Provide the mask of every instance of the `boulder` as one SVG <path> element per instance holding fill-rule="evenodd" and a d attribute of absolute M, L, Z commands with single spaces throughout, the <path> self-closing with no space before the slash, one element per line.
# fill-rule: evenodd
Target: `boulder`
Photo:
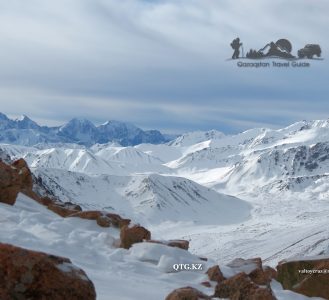
<path fill-rule="evenodd" d="M 151 239 L 151 233 L 145 228 L 139 225 L 134 225 L 130 227 L 126 225 L 121 228 L 120 233 L 120 247 L 123 248 L 128 249 L 135 243 L 143 242 L 144 240 L 148 240 L 147 241 Z"/>
<path fill-rule="evenodd" d="M 228 298 L 231 300 L 276 300 L 272 293 L 271 289 L 267 287 L 260 287 L 252 281 L 246 273 L 242 272 L 234 276 L 219 283 L 216 287 L 214 296 L 221 298 Z"/>
<path fill-rule="evenodd" d="M 0 162 L 0 201 L 7 204 L 12 205 L 15 203 L 18 193 L 20 192 L 32 197 L 35 198 L 36 196 L 32 190 L 33 185 L 33 181 L 31 172 L 27 164 L 24 159 L 20 159 L 9 165 L 1 161 Z"/>
<path fill-rule="evenodd" d="M 203 299 L 210 300 L 211 298 L 194 288 L 190 287 L 183 287 L 185 288 L 180 288 L 175 290 L 168 295 L 165 299 L 166 300 L 198 300 Z"/>
<path fill-rule="evenodd" d="M 0 299 L 5 300 L 17 299 L 52 300 L 60 300 L 64 299 L 79 300 L 91 300 L 96 299 L 96 295 L 94 286 L 87 276 L 84 271 L 73 265 L 69 259 L 48 254 L 29 250 L 14 246 L 0 243 Z"/>
<path fill-rule="evenodd" d="M 208 276 L 209 280 L 219 282 L 217 283 L 224 281 L 225 279 L 225 278 L 222 273 L 218 265 L 217 265 L 208 269 L 206 273 Z"/>
<path fill-rule="evenodd" d="M 310 259 L 289 261 L 281 261 L 277 267 L 277 279 L 282 285 L 284 289 L 288 289 L 301 294 L 305 295 L 309 297 L 321 297 L 329 300 L 329 286 L 328 282 L 329 270 L 329 257 L 323 258 L 319 257 L 318 259 L 314 258 Z"/>

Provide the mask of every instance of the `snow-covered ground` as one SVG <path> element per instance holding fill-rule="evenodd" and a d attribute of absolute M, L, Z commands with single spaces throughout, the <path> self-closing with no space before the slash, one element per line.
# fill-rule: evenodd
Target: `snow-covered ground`
<path fill-rule="evenodd" d="M 329 254 L 329 231 L 328 226 L 329 208 L 329 121 L 299 122 L 281 130 L 261 129 L 252 129 L 236 135 L 227 136 L 217 131 L 189 133 L 167 144 L 160 145 L 144 144 L 133 147 L 121 147 L 117 144 L 97 145 L 90 147 L 66 145 L 26 147 L 0 144 L 0 149 L 13 157 L 24 157 L 37 177 L 59 198 L 76 202 L 86 209 L 105 209 L 114 211 L 146 226 L 157 239 L 183 238 L 190 240 L 190 251 L 197 256 L 206 256 L 221 265 L 237 257 L 247 258 L 260 256 L 266 264 L 274 266 L 281 260 L 296 256 Z M 89 236 L 83 247 L 90 244 L 90 253 L 94 253 L 94 268 L 100 263 L 98 271 L 92 269 L 88 272 L 88 265 L 86 261 L 76 263 L 86 270 L 95 283 L 100 295 L 108 288 L 103 279 L 109 275 L 100 261 L 107 255 L 115 257 L 115 272 L 122 275 L 122 282 L 129 281 L 132 277 L 125 278 L 125 273 L 130 267 L 139 280 L 135 285 L 142 285 L 142 280 L 159 280 L 159 291 L 160 299 L 173 288 L 200 282 L 202 275 L 188 273 L 182 280 L 181 275 L 162 273 L 156 264 L 151 264 L 144 270 L 145 262 L 134 261 L 130 252 L 105 247 L 106 242 L 96 239 L 101 245 L 95 251 Z M 22 241 L 21 247 L 59 250 L 55 254 L 67 256 L 75 262 L 76 258 L 67 245 L 62 247 L 64 252 L 60 254 L 60 248 L 47 246 L 55 232 L 50 232 L 46 242 L 35 245 L 20 236 L 16 240 Z M 91 234 L 99 235 L 102 230 L 87 222 L 80 239 Z M 128 284 L 127 295 L 114 299 L 139 299 L 129 295 L 129 288 L 135 286 Z M 59 226 L 73 226 L 70 222 L 81 222 L 64 219 Z M 41 225 L 40 238 L 48 236 Z M 19 207 L 9 208 L 19 214 Z M 190 281 L 183 281 L 191 275 Z M 120 280 L 117 275 L 112 280 Z M 33 237 L 40 235 L 34 232 Z"/>
<path fill-rule="evenodd" d="M 0 203 L 0 238 L 2 242 L 70 258 L 73 263 L 84 270 L 95 285 L 98 300 L 126 300 L 143 299 L 148 300 L 163 299 L 174 289 L 185 286 L 192 286 L 211 296 L 215 286 L 208 288 L 200 283 L 208 280 L 205 270 L 214 265 L 216 261 L 210 260 L 206 262 L 182 249 L 168 247 L 160 244 L 148 243 L 136 244 L 129 250 L 114 247 L 114 245 L 119 236 L 119 230 L 111 228 L 101 228 L 94 221 L 75 218 L 62 218 L 20 193 L 15 205 L 11 206 Z M 283 290 L 277 282 L 271 282 L 278 299 L 304 300 L 309 298 Z M 201 270 L 174 272 L 173 264 L 201 264 Z M 223 265 L 221 268 L 225 276 L 231 276 L 238 272 Z"/>

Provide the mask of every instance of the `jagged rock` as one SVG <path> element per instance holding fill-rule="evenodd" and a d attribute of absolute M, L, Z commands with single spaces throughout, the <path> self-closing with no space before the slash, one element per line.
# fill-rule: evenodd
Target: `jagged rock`
<path fill-rule="evenodd" d="M 166 245 L 170 247 L 174 247 L 179 248 L 184 250 L 188 250 L 189 246 L 189 241 L 183 240 L 171 240 L 167 241 L 155 240 L 149 240 L 148 242 L 152 243 L 156 243 Z"/>
<path fill-rule="evenodd" d="M 80 269 L 73 265 L 69 259 L 48 254 L 29 250 L 14 246 L 0 243 L 0 300 L 23 299 L 46 300 L 60 300 L 64 299 L 77 300 L 91 300 L 96 299 L 96 295 L 94 286 L 83 270 Z"/>
<path fill-rule="evenodd" d="M 217 265 L 208 269 L 206 273 L 208 276 L 209 280 L 218 282 L 218 283 L 223 281 L 225 278 L 222 273 L 218 265 Z"/>
<path fill-rule="evenodd" d="M 166 300 L 197 300 L 201 299 L 210 300 L 211 298 L 194 288 L 190 287 L 183 287 L 185 288 L 180 288 L 175 290 L 168 295 L 165 299 Z"/>
<path fill-rule="evenodd" d="M 323 273 L 329 269 L 329 258 L 322 258 L 317 259 L 310 259 L 290 261 L 281 261 L 277 267 L 278 274 L 277 279 L 282 285 L 284 289 L 288 289 L 298 293 L 300 293 L 309 297 L 321 297 L 329 300 L 329 294 L 328 273 Z"/>
<path fill-rule="evenodd" d="M 120 234 L 120 238 L 121 244 L 120 242 L 120 247 L 127 249 L 128 249 L 135 243 L 143 242 L 144 240 L 148 240 L 147 241 L 151 239 L 151 233 L 145 228 L 139 225 L 134 225 L 130 228 L 127 224 L 121 228 Z"/>
<path fill-rule="evenodd" d="M 246 273 L 242 272 L 234 276 L 219 283 L 216 287 L 214 296 L 221 298 L 228 298 L 231 300 L 275 300 L 275 299 L 270 288 L 266 288 L 260 287 L 252 281 Z"/>

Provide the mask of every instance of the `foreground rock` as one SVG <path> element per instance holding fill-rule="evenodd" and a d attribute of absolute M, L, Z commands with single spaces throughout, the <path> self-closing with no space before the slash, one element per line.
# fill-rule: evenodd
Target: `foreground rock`
<path fill-rule="evenodd" d="M 231 300 L 273 300 L 277 299 L 273 296 L 271 289 L 267 287 L 261 287 L 251 281 L 251 280 L 247 274 L 242 272 L 234 276 L 219 283 L 216 287 L 214 296 L 221 298 L 228 298 Z"/>
<path fill-rule="evenodd" d="M 126 225 L 121 228 L 120 235 L 120 247 L 127 249 L 129 249 L 133 244 L 142 242 L 145 240 L 147 241 L 151 239 L 151 235 L 150 231 L 143 227 L 139 225 L 134 225 L 130 227 Z"/>
<path fill-rule="evenodd" d="M 278 275 L 277 279 L 282 285 L 284 289 L 288 289 L 301 294 L 311 297 L 321 297 L 329 300 L 329 273 L 325 273 L 329 268 L 329 258 L 320 258 L 316 259 L 289 261 L 281 261 L 277 267 Z"/>
<path fill-rule="evenodd" d="M 60 300 L 64 299 L 79 300 L 89 300 L 96 299 L 96 295 L 94 286 L 87 276 L 84 271 L 73 265 L 69 259 L 55 256 L 39 252 L 32 251 L 6 244 L 0 244 L 0 300 L 20 299 L 49 300 Z"/>
<path fill-rule="evenodd" d="M 165 299 L 166 300 L 195 300 L 204 299 L 208 300 L 212 299 L 210 297 L 191 287 L 183 287 L 185 288 L 180 288 L 175 290 L 168 295 Z"/>

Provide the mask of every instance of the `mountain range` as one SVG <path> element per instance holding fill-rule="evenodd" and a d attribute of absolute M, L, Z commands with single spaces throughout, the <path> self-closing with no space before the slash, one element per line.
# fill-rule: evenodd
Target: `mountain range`
<path fill-rule="evenodd" d="M 55 127 L 40 126 L 28 117 L 24 115 L 20 118 L 14 120 L 10 119 L 4 114 L 0 112 L 0 143 L 6 143 L 23 145 L 28 146 L 33 146 L 42 143 L 74 143 L 87 146 L 90 146 L 97 143 L 102 144 L 110 142 L 116 142 L 123 146 L 131 146 L 143 143 L 147 143 L 158 144 L 167 142 L 176 136 L 164 135 L 157 130 L 143 130 L 130 123 L 117 121 L 108 121 L 102 125 L 96 126 L 90 121 L 86 119 L 76 118 L 61 126 Z"/>

